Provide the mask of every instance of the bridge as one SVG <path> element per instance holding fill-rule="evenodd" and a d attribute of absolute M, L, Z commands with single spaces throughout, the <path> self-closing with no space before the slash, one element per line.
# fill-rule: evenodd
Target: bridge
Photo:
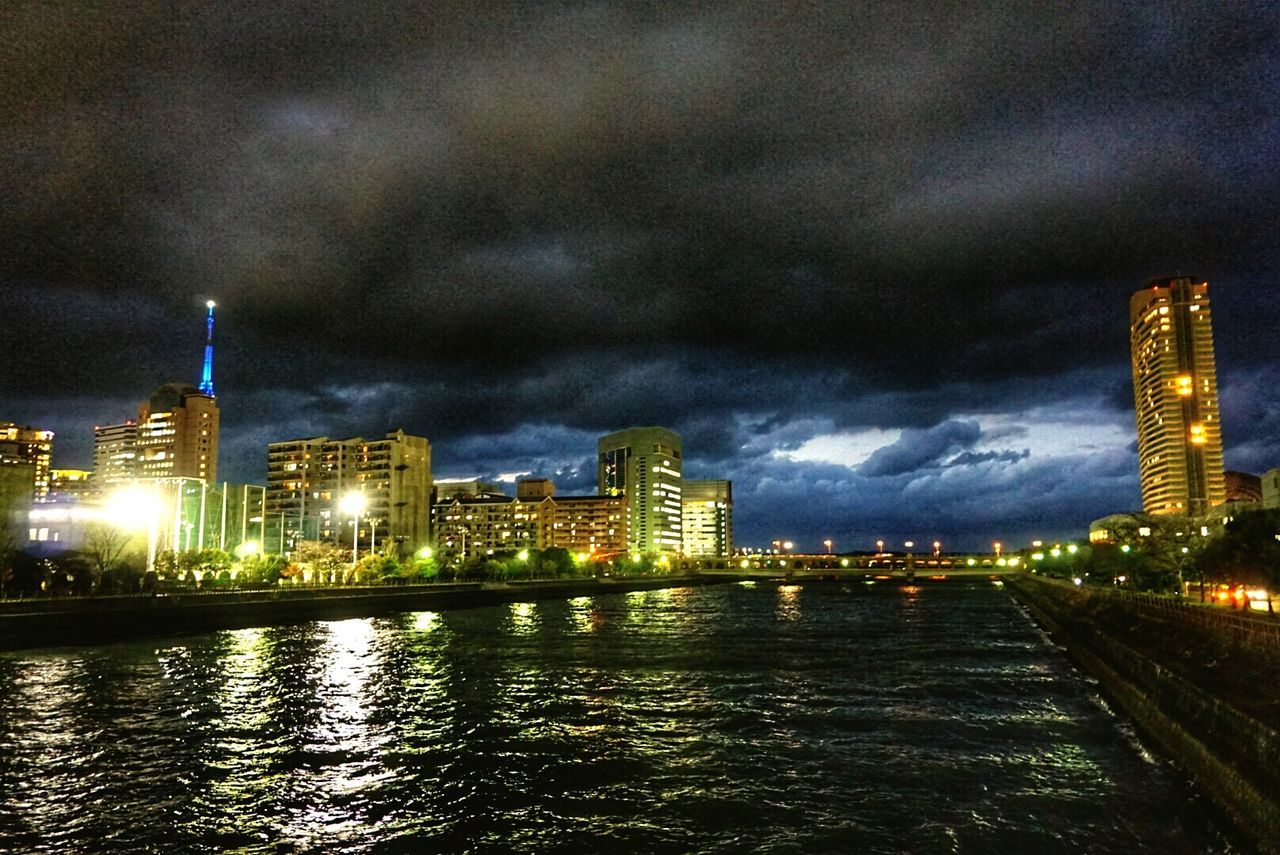
<path fill-rule="evenodd" d="M 904 553 L 878 553 L 847 555 L 819 554 L 760 554 L 705 558 L 671 559 L 671 570 L 746 578 L 897 578 L 906 579 L 929 578 L 987 578 L 1019 573 L 1025 569 L 1021 557 L 988 553 L 949 553 L 940 555 Z"/>

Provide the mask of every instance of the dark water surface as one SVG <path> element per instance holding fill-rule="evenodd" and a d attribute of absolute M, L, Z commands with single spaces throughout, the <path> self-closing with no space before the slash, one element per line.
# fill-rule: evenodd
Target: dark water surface
<path fill-rule="evenodd" d="M 786 587 L 760 584 L 679 589 L 239 631 L 101 647 L 13 653 L 0 656 L 0 847 L 10 851 L 501 851 L 505 850 L 855 852 L 1201 852 L 1227 847 L 1195 795 L 1164 763 L 1152 758 L 1004 591 L 993 586 L 912 588 L 821 585 Z"/>

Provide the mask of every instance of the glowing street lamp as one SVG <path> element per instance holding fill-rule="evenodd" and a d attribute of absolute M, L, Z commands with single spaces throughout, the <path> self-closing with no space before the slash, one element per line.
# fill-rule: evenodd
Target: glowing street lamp
<path fill-rule="evenodd" d="M 146 530 L 148 539 L 147 573 L 154 572 L 158 541 L 158 522 L 161 512 L 160 498 L 154 490 L 133 486 L 121 490 L 108 497 L 105 516 L 107 520 L 123 528 L 131 530 Z"/>
<path fill-rule="evenodd" d="M 830 539 L 825 539 L 823 542 L 826 548 L 827 554 L 832 554 L 833 548 L 833 541 Z"/>
<path fill-rule="evenodd" d="M 884 540 L 877 540 L 876 542 L 877 550 L 877 554 L 883 554 L 884 548 Z"/>
<path fill-rule="evenodd" d="M 358 553 L 358 517 L 365 511 L 366 503 L 364 496 L 356 491 L 343 496 L 339 503 L 339 512 L 351 515 L 353 522 L 353 546 L 352 569 L 355 569 Z"/>
<path fill-rule="evenodd" d="M 932 545 L 933 545 L 933 555 L 936 557 L 940 556 L 941 546 L 941 542 L 935 540 Z"/>
<path fill-rule="evenodd" d="M 1002 548 L 1002 544 L 998 541 L 993 543 L 994 552 L 997 557 L 1001 556 Z"/>

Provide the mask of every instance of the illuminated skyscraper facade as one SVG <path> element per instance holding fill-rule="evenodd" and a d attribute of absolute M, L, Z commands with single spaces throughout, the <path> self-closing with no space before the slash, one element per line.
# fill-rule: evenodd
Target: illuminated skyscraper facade
<path fill-rule="evenodd" d="M 208 483 L 216 482 L 220 411 L 214 398 L 189 385 L 176 383 L 163 385 L 139 407 L 135 460 L 135 477 L 148 479 L 174 477 L 199 478 Z"/>
<path fill-rule="evenodd" d="M 617 432 L 604 437 L 598 441 L 598 476 L 599 494 L 606 496 L 626 496 L 630 549 L 641 552 L 678 553 L 682 544 L 682 446 L 680 437 L 670 430 L 659 427 L 640 427 Z"/>
<path fill-rule="evenodd" d="M 732 483 L 726 480 L 686 480 L 683 485 L 682 533 L 684 554 L 696 557 L 725 556 L 733 553 L 732 507 Z"/>
<path fill-rule="evenodd" d="M 1130 298 L 1131 353 L 1143 508 L 1147 514 L 1201 515 L 1225 500 L 1223 459 L 1208 283 L 1183 277 L 1156 280 Z"/>
<path fill-rule="evenodd" d="M 52 431 L 20 425 L 10 422 L 0 422 L 0 465 L 19 466 L 30 466 L 31 480 L 31 501 L 44 502 L 49 493 L 53 435 Z"/>

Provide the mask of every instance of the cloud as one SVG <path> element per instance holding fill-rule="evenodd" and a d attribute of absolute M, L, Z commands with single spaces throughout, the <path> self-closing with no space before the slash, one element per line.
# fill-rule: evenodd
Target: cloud
<path fill-rule="evenodd" d="M 1093 492 L 1061 486 L 1061 460 L 1131 460 L 1122 438 L 1131 434 L 1125 299 L 1148 276 L 1190 269 L 1212 282 L 1229 461 L 1240 467 L 1276 466 L 1270 376 L 1258 373 L 1280 313 L 1270 295 L 1280 203 L 1277 23 L 1266 4 L 1190 2 L 1156 12 L 907 3 L 870 11 L 700 4 L 531 6 L 525 3 L 285 3 L 257 16 L 224 4 L 137 2 L 100 8 L 33 5 L 13 17 L 0 106 L 0 280 L 7 294 L 3 417 L 58 424 L 60 454 L 86 464 L 88 426 L 124 416 L 157 385 L 198 371 L 203 298 L 219 300 L 217 382 L 224 414 L 222 471 L 257 480 L 266 440 L 309 434 L 374 435 L 398 426 L 431 436 L 443 467 L 480 472 L 559 471 L 584 490 L 592 481 L 593 436 L 630 424 L 668 424 L 684 431 L 691 470 L 739 472 L 739 493 L 773 507 L 810 484 L 829 504 L 887 521 L 868 502 L 990 516 L 974 503 L 947 504 L 929 485 L 1018 475 L 1008 488 L 1070 499 L 1073 520 L 1133 491 L 1129 480 Z M 744 508 L 744 533 L 763 531 L 765 512 Z"/>

